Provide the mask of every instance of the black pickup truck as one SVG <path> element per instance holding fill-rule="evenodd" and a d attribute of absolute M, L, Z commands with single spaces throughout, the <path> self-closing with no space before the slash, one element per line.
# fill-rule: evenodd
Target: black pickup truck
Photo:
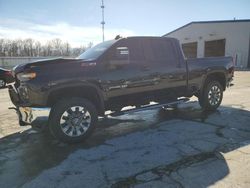
<path fill-rule="evenodd" d="M 34 62 L 16 66 L 13 70 L 13 75 L 15 78 L 15 84 L 9 86 L 9 91 L 10 97 L 19 115 L 19 121 L 20 125 L 26 125 L 31 124 L 35 119 L 34 110 L 48 110 L 48 125 L 53 135 L 62 141 L 67 142 L 79 142 L 88 137 L 94 129 L 99 116 L 104 116 L 106 111 L 110 110 L 119 113 L 124 106 L 135 106 L 139 108 L 153 101 L 160 105 L 175 103 L 179 97 L 190 97 L 194 95 L 198 97 L 199 103 L 204 110 L 215 110 L 221 103 L 223 97 L 223 93 L 232 80 L 234 72 L 233 59 L 228 57 L 190 59 L 185 59 L 178 40 L 173 38 L 159 37 L 129 37 L 108 41 L 101 43 L 86 51 L 76 59 L 52 59 Z"/>

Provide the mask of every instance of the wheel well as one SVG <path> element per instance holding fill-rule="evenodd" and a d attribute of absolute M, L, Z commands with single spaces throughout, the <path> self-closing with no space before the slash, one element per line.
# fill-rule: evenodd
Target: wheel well
<path fill-rule="evenodd" d="M 83 87 L 72 87 L 59 89 L 49 94 L 48 99 L 47 105 L 51 107 L 52 106 L 58 101 L 61 99 L 66 98 L 76 97 L 83 98 L 87 99 L 94 104 L 97 110 L 99 115 L 103 115 L 104 113 L 104 103 L 101 97 L 98 93 L 97 89 L 94 88 L 90 86 L 85 86 Z"/>
<path fill-rule="evenodd" d="M 226 79 L 224 74 L 222 73 L 211 73 L 213 74 L 209 74 L 207 77 L 206 82 L 209 80 L 214 80 L 219 82 L 222 86 L 225 91 L 226 87 Z"/>

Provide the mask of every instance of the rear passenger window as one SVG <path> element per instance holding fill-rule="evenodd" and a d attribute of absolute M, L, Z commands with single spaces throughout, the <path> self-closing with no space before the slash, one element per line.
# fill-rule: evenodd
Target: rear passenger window
<path fill-rule="evenodd" d="M 146 52 L 147 59 L 156 63 L 162 63 L 175 64 L 176 58 L 176 54 L 173 46 L 171 42 L 167 40 L 159 39 L 152 39 L 148 41 L 148 45 L 146 45 L 146 48 L 149 48 L 145 50 Z"/>

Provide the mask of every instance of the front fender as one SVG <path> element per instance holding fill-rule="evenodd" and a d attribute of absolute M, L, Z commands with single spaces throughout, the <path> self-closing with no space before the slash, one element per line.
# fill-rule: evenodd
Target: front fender
<path fill-rule="evenodd" d="M 97 84 L 85 81 L 80 81 L 82 82 L 70 82 L 53 85 L 50 85 L 50 88 L 48 94 L 48 106 L 53 106 L 53 105 L 58 98 L 68 97 L 72 96 L 77 97 L 85 97 L 95 104 L 100 114 L 104 114 L 105 108 L 104 103 L 105 105 L 106 98 L 104 93 L 101 89 Z"/>

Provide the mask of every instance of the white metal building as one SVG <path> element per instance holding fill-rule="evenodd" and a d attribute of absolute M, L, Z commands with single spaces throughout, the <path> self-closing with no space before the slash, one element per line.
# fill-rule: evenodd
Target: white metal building
<path fill-rule="evenodd" d="M 192 22 L 171 32 L 164 35 L 166 37 L 173 37 L 179 39 L 183 49 L 184 53 L 187 58 L 204 57 L 228 56 L 232 56 L 235 58 L 236 66 L 246 68 L 250 68 L 250 19 L 248 20 L 236 20 L 214 21 L 210 21 Z"/>

